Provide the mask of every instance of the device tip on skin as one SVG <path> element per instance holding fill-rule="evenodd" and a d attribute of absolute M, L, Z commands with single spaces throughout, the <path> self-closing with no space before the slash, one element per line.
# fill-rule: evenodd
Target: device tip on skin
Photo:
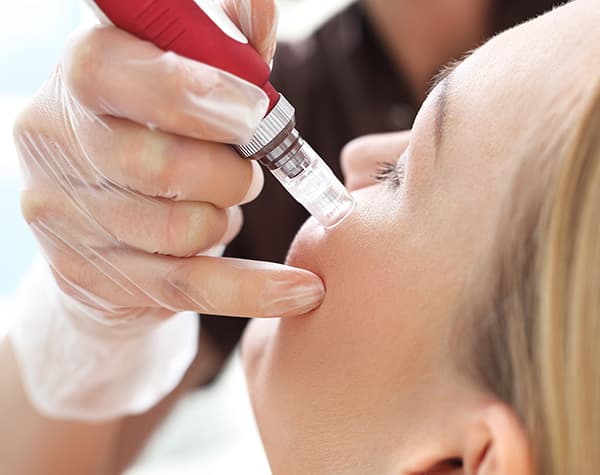
<path fill-rule="evenodd" d="M 301 136 L 295 127 L 295 108 L 280 94 L 280 99 L 271 111 L 263 120 L 249 143 L 235 146 L 238 153 L 243 157 L 257 160 L 271 171 L 293 198 L 305 207 L 314 218 L 326 228 L 333 228 L 342 222 L 355 209 L 355 200 L 323 160 Z"/>

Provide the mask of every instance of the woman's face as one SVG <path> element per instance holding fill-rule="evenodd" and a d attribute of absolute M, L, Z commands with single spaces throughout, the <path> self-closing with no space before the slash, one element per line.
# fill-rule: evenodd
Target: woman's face
<path fill-rule="evenodd" d="M 502 207 L 510 197 L 512 178 L 523 160 L 542 152 L 546 137 L 552 136 L 550 112 L 557 95 L 568 100 L 594 71 L 594 56 L 582 63 L 577 44 L 585 44 L 586 27 L 599 28 L 590 19 L 596 0 L 580 0 L 497 37 L 476 51 L 433 90 L 417 117 L 406 148 L 405 134 L 367 137 L 351 144 L 343 154 L 349 188 L 369 181 L 377 162 L 395 162 L 399 155 L 404 177 L 392 173 L 391 181 L 355 190 L 358 208 L 342 225 L 327 232 L 310 219 L 297 235 L 288 255 L 288 263 L 318 273 L 326 284 L 327 295 L 321 308 L 301 318 L 253 322 L 244 339 L 243 353 L 251 397 L 266 450 L 275 473 L 387 473 L 408 470 L 419 447 L 427 444 L 433 433 L 461 434 L 454 421 L 467 404 L 484 404 L 488 396 L 455 369 L 453 356 L 460 342 L 449 338 L 468 279 L 472 279 L 478 265 L 490 252 Z"/>

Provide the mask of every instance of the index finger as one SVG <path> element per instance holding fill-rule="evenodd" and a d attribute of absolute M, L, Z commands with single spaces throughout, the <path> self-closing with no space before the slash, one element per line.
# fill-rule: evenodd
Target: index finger
<path fill-rule="evenodd" d="M 68 47 L 64 60 L 65 76 L 68 88 L 79 102 L 94 112 L 128 119 L 166 131 L 194 138 L 226 143 L 243 143 L 248 142 L 267 110 L 268 98 L 261 89 L 235 76 L 207 65 L 164 51 L 125 32 L 113 27 L 97 27 L 76 36 Z"/>
<path fill-rule="evenodd" d="M 86 289 L 95 296 L 96 301 L 111 302 L 111 308 L 133 308 L 142 307 L 163 308 L 174 312 L 193 311 L 201 314 L 253 318 L 291 317 L 305 314 L 320 305 L 325 295 L 325 289 L 320 279 L 309 271 L 278 264 L 230 258 L 203 256 L 184 258 L 147 254 L 134 251 L 103 251 L 103 256 L 98 256 L 88 248 L 79 253 L 79 258 L 54 260 L 54 273 L 62 278 L 60 284 L 63 288 Z M 106 258 L 112 265 L 106 267 Z"/>

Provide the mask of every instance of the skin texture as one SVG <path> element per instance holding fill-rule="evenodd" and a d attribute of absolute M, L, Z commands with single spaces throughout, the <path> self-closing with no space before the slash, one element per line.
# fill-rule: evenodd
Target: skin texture
<path fill-rule="evenodd" d="M 243 351 L 248 382 L 259 427 L 274 473 L 451 473 L 524 475 L 534 473 L 527 436 L 515 413 L 454 365 L 460 340 L 451 337 L 468 282 L 477 276 L 478 264 L 491 253 L 497 224 L 504 205 L 510 200 L 512 178 L 526 161 L 537 159 L 560 128 L 569 125 L 569 113 L 556 122 L 556 104 L 568 104 L 574 115 L 582 108 L 577 99 L 597 73 L 597 49 L 588 38 L 600 39 L 598 7 L 594 0 L 579 0 L 501 35 L 481 47 L 430 94 L 418 116 L 406 149 L 407 134 L 367 137 L 348 145 L 342 158 L 350 187 L 368 185 L 364 166 L 394 160 L 402 153 L 406 179 L 397 190 L 383 183 L 356 191 L 358 210 L 340 226 L 328 232 L 309 219 L 290 249 L 287 263 L 314 271 L 326 283 L 327 295 L 321 307 L 305 317 L 253 323 L 244 338 Z M 444 105 L 443 124 L 438 110 Z"/>

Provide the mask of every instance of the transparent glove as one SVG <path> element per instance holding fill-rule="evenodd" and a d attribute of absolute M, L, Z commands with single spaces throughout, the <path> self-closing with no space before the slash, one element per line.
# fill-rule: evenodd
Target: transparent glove
<path fill-rule="evenodd" d="M 112 27 L 98 27 L 77 35 L 68 47 L 62 63 L 15 124 L 15 139 L 25 179 L 21 210 L 41 246 L 59 289 L 47 312 L 39 309 L 19 318 L 11 335 L 30 399 L 47 415 L 69 418 L 104 418 L 146 410 L 179 382 L 196 349 L 189 334 L 197 335 L 196 323 L 187 317 L 178 326 L 165 324 L 166 318 L 183 311 L 223 315 L 263 317 L 300 315 L 319 305 L 324 293 L 321 281 L 309 272 L 280 265 L 214 257 L 238 233 L 243 219 L 238 205 L 254 199 L 262 188 L 263 173 L 256 164 L 240 159 L 228 144 L 247 141 L 266 112 L 268 99 L 260 89 L 229 74 L 154 47 Z M 273 0 L 227 2 L 227 10 L 262 52 L 273 53 L 275 10 Z M 133 354 L 148 355 L 157 350 L 163 353 L 152 358 L 132 358 Z M 30 286 L 32 301 L 43 291 Z M 157 357 L 180 364 L 157 364 Z"/>

